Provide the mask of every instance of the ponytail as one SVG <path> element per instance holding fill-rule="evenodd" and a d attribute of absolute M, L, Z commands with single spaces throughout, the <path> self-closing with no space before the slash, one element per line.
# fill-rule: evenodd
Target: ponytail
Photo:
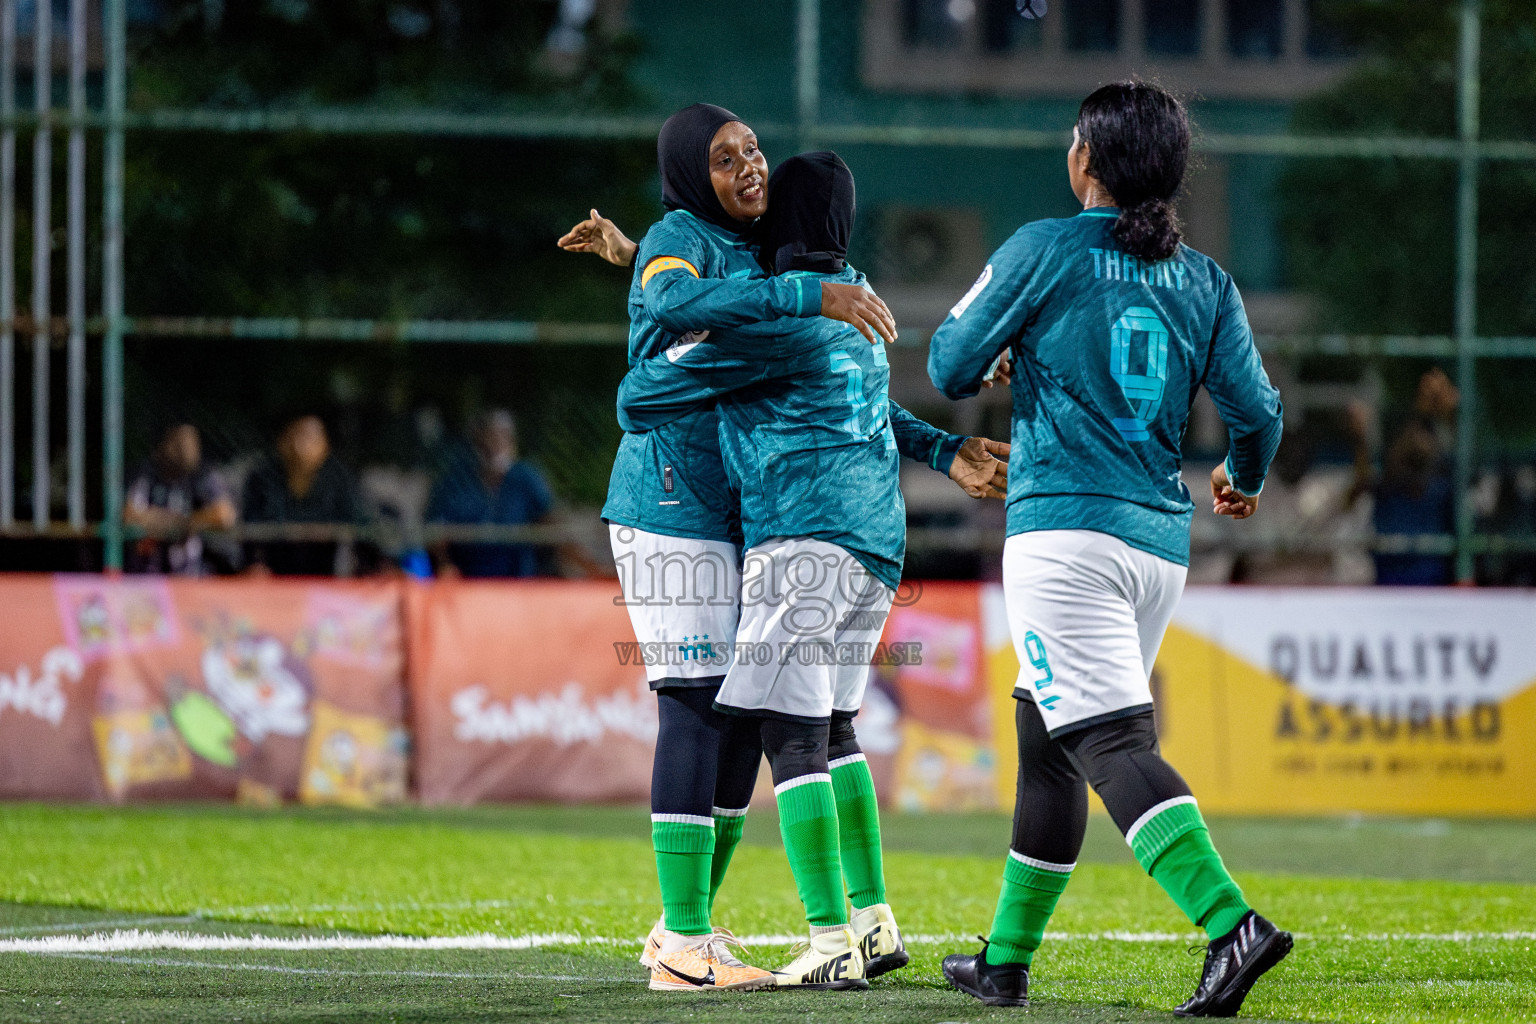
<path fill-rule="evenodd" d="M 1171 203 L 1163 199 L 1149 198 L 1131 207 L 1123 207 L 1113 228 L 1113 235 L 1126 251 L 1143 260 L 1160 261 L 1171 257 L 1178 249 L 1182 236 L 1175 211 Z"/>
<path fill-rule="evenodd" d="M 1112 232 L 1126 251 L 1140 259 L 1159 262 L 1176 254 L 1182 237 L 1172 202 L 1181 185 L 1188 161 L 1190 126 L 1184 106 L 1166 90 L 1146 83 L 1130 81 L 1103 86 L 1082 102 L 1077 123 L 1078 135 L 1089 147 L 1089 172 L 1110 194 L 1121 211 Z"/>

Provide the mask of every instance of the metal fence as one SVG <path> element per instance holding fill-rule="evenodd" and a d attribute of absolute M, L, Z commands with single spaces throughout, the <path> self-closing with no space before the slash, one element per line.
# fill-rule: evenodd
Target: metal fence
<path fill-rule="evenodd" d="M 634 140 L 654 138 L 659 117 L 468 113 L 436 109 L 126 109 L 128 62 L 125 0 L 103 0 L 104 86 L 100 108 L 88 107 L 86 88 L 87 1 L 70 0 L 67 109 L 54 107 L 52 20 L 39 16 L 34 34 L 34 107 L 30 113 L 16 109 L 17 0 L 0 3 L 0 532 L 12 536 L 101 536 L 109 570 L 122 567 L 124 460 L 124 337 L 130 336 L 529 344 L 543 342 L 618 344 L 625 332 L 614 324 L 417 320 L 173 317 L 123 309 L 124 157 L 126 142 L 138 130 L 245 134 L 303 132 L 319 135 L 421 135 L 542 140 Z M 1456 166 L 1454 332 L 1439 336 L 1264 336 L 1262 349 L 1276 354 L 1454 358 L 1461 397 L 1455 457 L 1456 533 L 1451 536 L 1382 543 L 1389 549 L 1455 551 L 1459 578 L 1471 578 L 1473 554 L 1509 544 L 1497 538 L 1476 537 L 1468 492 L 1474 470 L 1475 369 L 1479 358 L 1536 358 L 1536 337 L 1480 337 L 1476 323 L 1479 177 L 1483 165 L 1498 161 L 1536 162 L 1536 141 L 1483 141 L 1479 129 L 1480 3 L 1463 0 L 1460 5 L 1456 138 L 1215 133 L 1199 137 L 1196 147 L 1208 153 L 1310 159 L 1359 158 L 1451 162 Z M 962 147 L 998 150 L 1061 150 L 1070 139 L 1061 132 L 987 127 L 844 123 L 823 117 L 822 0 L 797 0 L 793 123 L 754 123 L 760 133 L 794 138 L 801 146 Z M 50 523 L 49 340 L 55 333 L 67 337 L 68 404 L 67 523 Z M 16 476 L 16 335 L 33 336 L 32 522 L 12 522 Z M 51 152 L 53 131 L 68 131 L 66 255 L 69 300 L 62 319 L 49 309 Z M 19 315 L 15 303 L 16 141 L 30 130 L 33 142 L 33 296 L 28 315 Z M 101 338 L 103 519 L 95 524 L 85 521 L 86 338 Z M 88 318 L 86 295 L 86 139 L 101 139 L 103 164 L 100 315 Z M 923 343 L 921 332 L 908 332 L 902 343 Z"/>

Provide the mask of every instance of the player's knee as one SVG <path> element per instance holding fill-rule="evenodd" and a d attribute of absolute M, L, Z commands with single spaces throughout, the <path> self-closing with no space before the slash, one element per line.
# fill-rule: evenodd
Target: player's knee
<path fill-rule="evenodd" d="M 833 711 L 829 729 L 828 756 L 829 762 L 861 753 L 853 723 L 856 712 Z"/>
<path fill-rule="evenodd" d="M 719 714 L 712 709 L 713 690 L 709 688 L 669 688 L 658 692 L 658 735 L 652 768 L 651 799 L 653 813 L 710 815 L 716 785 L 716 766 L 720 743 Z"/>
<path fill-rule="evenodd" d="M 739 809 L 749 806 L 763 754 L 759 719 L 729 716 L 731 720 L 721 739 L 716 781 L 715 804 L 716 808 Z"/>
<path fill-rule="evenodd" d="M 1080 765 L 1086 777 L 1092 782 L 1099 770 L 1116 764 L 1133 755 L 1157 752 L 1158 746 L 1153 713 L 1149 710 L 1094 725 L 1062 735 L 1058 741 L 1074 761 Z"/>
<path fill-rule="evenodd" d="M 669 687 L 657 690 L 658 710 L 658 735 L 661 742 L 689 744 L 703 742 L 706 738 L 712 743 L 717 742 L 720 714 L 712 709 L 715 689 L 708 687 Z"/>
<path fill-rule="evenodd" d="M 1162 758 L 1159 752 L 1153 713 L 1149 711 L 1097 725 L 1063 736 L 1060 741 L 1079 770 L 1099 795 L 1117 824 L 1124 830 L 1149 809 L 1166 800 L 1190 795 L 1189 787 L 1175 769 Z"/>
<path fill-rule="evenodd" d="M 762 737 L 763 747 L 769 761 L 775 786 L 805 775 L 828 773 L 828 740 L 829 726 L 825 723 L 808 723 L 765 718 L 762 725 Z"/>

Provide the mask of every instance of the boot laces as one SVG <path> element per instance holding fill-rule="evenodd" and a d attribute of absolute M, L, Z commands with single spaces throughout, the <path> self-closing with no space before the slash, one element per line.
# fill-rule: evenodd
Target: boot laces
<path fill-rule="evenodd" d="M 812 949 L 809 939 L 800 939 L 792 944 L 789 950 L 788 954 L 790 958 L 790 967 L 811 953 Z"/>
<path fill-rule="evenodd" d="M 746 967 L 744 963 L 731 952 L 731 946 L 746 952 L 746 947 L 727 929 L 717 927 L 702 947 L 721 964 L 731 967 Z"/>
<path fill-rule="evenodd" d="M 715 926 L 713 929 L 713 936 L 724 945 L 736 948 L 746 952 L 747 948 L 743 942 L 735 936 L 731 930 L 723 926 Z"/>

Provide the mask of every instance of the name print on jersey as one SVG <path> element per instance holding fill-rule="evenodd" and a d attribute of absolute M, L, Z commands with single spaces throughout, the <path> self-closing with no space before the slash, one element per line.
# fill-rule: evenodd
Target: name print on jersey
<path fill-rule="evenodd" d="M 1170 259 L 1158 262 L 1145 261 L 1115 249 L 1091 247 L 1087 250 L 1092 256 L 1095 279 L 1113 280 L 1152 286 L 1166 287 L 1178 291 L 1184 291 L 1186 268 L 1182 261 Z"/>

